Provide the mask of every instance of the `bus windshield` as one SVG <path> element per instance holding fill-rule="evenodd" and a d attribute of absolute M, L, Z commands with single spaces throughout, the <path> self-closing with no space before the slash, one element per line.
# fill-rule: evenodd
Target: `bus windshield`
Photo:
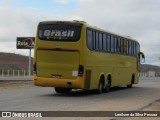
<path fill-rule="evenodd" d="M 76 24 L 65 22 L 59 22 L 61 23 L 53 22 L 49 22 L 45 23 L 44 21 L 44 23 L 40 23 L 38 29 L 38 36 L 40 40 L 56 41 L 78 41 L 80 39 L 81 29 L 82 25 L 80 24 Z"/>

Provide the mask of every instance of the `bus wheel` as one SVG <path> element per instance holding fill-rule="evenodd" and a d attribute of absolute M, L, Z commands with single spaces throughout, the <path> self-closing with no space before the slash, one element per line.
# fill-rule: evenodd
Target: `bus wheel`
<path fill-rule="evenodd" d="M 127 88 L 132 88 L 134 81 L 134 77 L 133 75 L 131 81 L 129 85 L 127 85 Z"/>
<path fill-rule="evenodd" d="M 106 93 L 110 91 L 111 85 L 111 81 L 109 80 L 107 80 L 107 82 L 105 90 Z"/>
<path fill-rule="evenodd" d="M 104 88 L 104 83 L 102 78 L 101 77 L 97 91 L 98 94 L 101 94 L 103 92 Z"/>
<path fill-rule="evenodd" d="M 70 88 L 63 88 L 55 87 L 56 94 L 57 93 L 67 93 L 71 92 L 72 89 Z"/>

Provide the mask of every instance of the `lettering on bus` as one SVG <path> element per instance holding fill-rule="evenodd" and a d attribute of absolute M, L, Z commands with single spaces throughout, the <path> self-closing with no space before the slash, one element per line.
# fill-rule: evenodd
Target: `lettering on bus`
<path fill-rule="evenodd" d="M 65 23 L 65 24 L 50 22 L 52 23 L 44 23 L 39 24 L 38 29 L 38 36 L 40 40 L 56 41 L 78 41 L 80 39 L 81 29 L 81 25 L 73 24 L 69 23 Z"/>
<path fill-rule="evenodd" d="M 45 30 L 44 32 L 44 36 L 49 37 L 73 37 L 74 35 L 74 31 L 70 30 L 63 31 L 61 30 Z"/>

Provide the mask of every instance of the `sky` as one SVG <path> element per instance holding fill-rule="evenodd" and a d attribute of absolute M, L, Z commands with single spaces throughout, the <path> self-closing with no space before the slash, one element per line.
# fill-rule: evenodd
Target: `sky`
<path fill-rule="evenodd" d="M 160 0 L 0 0 L 0 52 L 6 52 L 20 54 L 25 55 L 29 55 L 29 50 L 20 50 L 16 49 L 16 41 L 17 37 L 35 37 L 36 33 L 37 26 L 40 21 L 51 20 L 80 20 L 85 21 L 90 24 L 125 36 L 129 36 L 135 39 L 140 43 L 141 47 L 141 51 L 145 53 L 146 59 L 146 64 L 159 65 L 160 67 L 160 14 L 159 16 L 160 10 Z M 32 51 L 32 57 L 33 55 L 33 49 Z"/>

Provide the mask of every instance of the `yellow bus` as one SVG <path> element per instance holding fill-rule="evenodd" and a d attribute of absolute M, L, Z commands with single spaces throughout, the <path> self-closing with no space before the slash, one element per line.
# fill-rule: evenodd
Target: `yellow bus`
<path fill-rule="evenodd" d="M 134 40 L 129 37 L 125 37 L 111 32 L 100 29 L 94 26 L 88 25 L 86 22 L 73 20 L 75 21 L 45 21 L 39 23 L 36 38 L 34 58 L 34 83 L 36 86 L 49 87 L 54 87 L 57 93 L 68 93 L 73 89 L 96 90 L 98 93 L 107 92 L 109 91 L 111 87 L 126 85 L 128 88 L 132 87 L 132 84 L 137 84 L 139 77 L 139 67 L 141 59 L 145 59 L 143 54 L 140 50 L 140 46 L 138 42 Z"/>

